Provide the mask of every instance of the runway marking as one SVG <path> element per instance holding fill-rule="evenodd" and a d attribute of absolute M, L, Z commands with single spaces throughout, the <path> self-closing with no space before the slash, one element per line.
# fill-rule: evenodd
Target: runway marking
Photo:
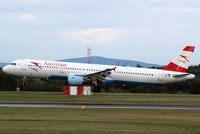
<path fill-rule="evenodd" d="M 79 108 L 84 105 L 88 108 L 106 108 L 123 109 L 169 109 L 192 110 L 200 110 L 200 105 L 167 105 L 149 104 L 98 104 L 80 103 L 17 103 L 3 102 L 5 103 L 0 103 L 0 107 L 34 107 L 55 108 Z"/>

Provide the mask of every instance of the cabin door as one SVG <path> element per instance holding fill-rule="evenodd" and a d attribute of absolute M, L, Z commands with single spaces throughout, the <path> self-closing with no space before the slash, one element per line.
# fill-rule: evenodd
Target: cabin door
<path fill-rule="evenodd" d="M 158 81 L 164 81 L 165 77 L 165 73 L 164 72 L 160 72 L 158 77 Z"/>

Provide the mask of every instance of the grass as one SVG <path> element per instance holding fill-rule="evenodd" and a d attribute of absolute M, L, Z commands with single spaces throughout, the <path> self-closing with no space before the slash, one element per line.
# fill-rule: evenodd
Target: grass
<path fill-rule="evenodd" d="M 60 92 L 13 92 L 9 92 L 1 91 L 0 94 L 0 102 L 44 102 L 71 103 L 69 102 L 78 103 L 119 103 L 124 104 L 122 103 L 131 104 L 169 104 L 190 105 L 200 105 L 200 95 L 177 94 L 141 94 L 121 93 L 116 93 L 100 94 L 96 94 L 92 96 L 65 96 Z"/>
<path fill-rule="evenodd" d="M 79 108 L 20 108 L 14 107 L 10 108 L 4 107 L 0 107 L 0 134 L 170 134 L 174 133 L 179 134 L 200 134 L 200 110 L 161 110 L 127 109 L 87 109 L 83 111 Z M 113 103 L 146 104 L 165 104 L 200 105 L 200 95 L 182 95 L 160 94 L 96 94 L 92 96 L 65 96 L 61 93 L 57 92 L 8 92 L 0 91 L 0 102 L 55 102 L 59 103 L 63 102 L 66 103 L 70 102 L 81 103 Z"/>
<path fill-rule="evenodd" d="M 200 111 L 184 110 L 145 110 L 139 109 L 135 110 L 129 109 L 87 109 L 83 111 L 80 109 L 53 108 L 52 108 L 0 108 L 0 133 L 3 134 L 170 134 L 174 133 L 179 134 L 200 134 Z"/>

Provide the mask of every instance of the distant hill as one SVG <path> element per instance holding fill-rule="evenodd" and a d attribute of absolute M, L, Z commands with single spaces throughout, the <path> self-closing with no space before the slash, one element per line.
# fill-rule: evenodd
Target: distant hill
<path fill-rule="evenodd" d="M 124 66 L 137 67 L 135 66 L 139 65 L 145 68 L 152 67 L 161 67 L 161 65 L 153 64 L 146 63 L 142 62 L 129 60 L 117 59 L 108 58 L 97 56 L 92 56 L 91 59 L 91 64 L 100 64 L 109 65 Z M 87 63 L 87 57 L 83 57 L 81 58 L 74 58 L 70 59 L 58 60 L 59 61 L 70 62 L 83 63 Z M 3 66 L 10 64 L 8 63 L 0 63 L 0 68 L 5 67 Z"/>
<path fill-rule="evenodd" d="M 138 64 L 142 66 L 143 67 L 147 68 L 148 67 L 161 67 L 161 65 L 153 64 L 146 63 L 142 62 L 129 60 L 115 59 L 102 57 L 96 56 L 92 56 L 91 59 L 91 64 L 101 64 L 110 65 L 123 66 L 127 66 L 136 67 Z M 82 57 L 84 58 L 76 58 L 68 59 L 60 60 L 58 61 L 70 62 L 83 63 L 87 63 L 87 57 Z"/>
<path fill-rule="evenodd" d="M 0 63 L 0 68 L 2 68 L 10 63 Z"/>

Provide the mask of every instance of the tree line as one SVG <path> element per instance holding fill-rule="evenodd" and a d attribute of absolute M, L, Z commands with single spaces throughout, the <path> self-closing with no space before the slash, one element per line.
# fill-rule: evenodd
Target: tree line
<path fill-rule="evenodd" d="M 114 84 L 103 84 L 99 87 L 101 87 L 101 92 L 113 92 L 118 93 L 116 92 L 135 93 L 170 93 L 177 94 L 175 93 L 194 94 L 200 94 L 200 65 L 196 65 L 198 66 L 190 66 L 188 72 L 196 75 L 195 79 L 182 82 L 160 85 L 149 85 L 145 86 L 137 85 Z M 26 79 L 25 84 L 24 86 L 22 80 L 13 76 L 8 75 L 2 72 L 2 69 L 0 69 L 0 91 L 16 91 L 16 88 L 19 87 L 21 91 L 45 91 L 62 92 L 62 89 L 65 84 L 66 86 L 66 81 L 62 80 L 56 80 L 36 79 L 30 78 Z"/>

